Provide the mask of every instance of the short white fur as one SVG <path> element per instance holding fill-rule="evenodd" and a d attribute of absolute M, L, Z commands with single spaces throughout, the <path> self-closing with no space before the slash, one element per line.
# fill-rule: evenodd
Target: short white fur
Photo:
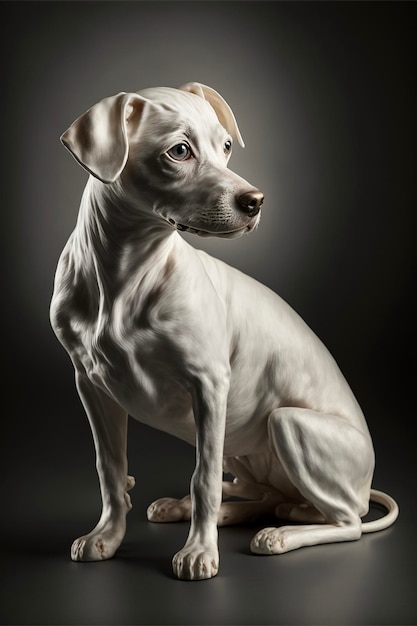
<path fill-rule="evenodd" d="M 393 498 L 371 489 L 374 466 L 373 446 L 362 411 L 334 359 L 313 332 L 281 298 L 251 278 L 189 245 L 177 231 L 186 230 L 202 236 L 237 237 L 258 227 L 263 194 L 227 167 L 232 138 L 244 145 L 232 109 L 214 89 L 198 83 L 190 83 L 178 89 L 154 88 L 135 93 L 122 93 L 103 100 L 77 119 L 63 135 L 61 140 L 90 175 L 81 202 L 77 223 L 59 259 L 51 308 L 51 325 L 73 361 L 78 391 L 88 416 L 94 438 L 103 506 L 100 521 L 92 531 L 74 542 L 71 555 L 78 562 L 111 558 L 123 540 L 134 480 L 128 473 L 126 446 L 128 415 L 196 445 L 196 465 L 189 495 L 182 499 L 162 498 L 149 505 L 148 519 L 155 522 L 191 520 L 187 544 L 172 558 L 175 575 L 183 579 L 206 579 L 218 574 L 217 526 L 255 520 L 272 513 L 293 524 L 266 528 L 257 533 L 251 543 L 252 552 L 271 555 L 315 544 L 358 539 L 363 532 L 381 530 L 394 522 L 399 510 Z M 372 499 L 388 508 L 387 516 L 371 523 L 361 523 Z M 233 482 L 223 481 L 223 470 L 234 474 Z M 182 143 L 189 147 L 184 161 L 174 157 L 185 153 Z M 244 500 L 227 502 L 234 495 Z"/>

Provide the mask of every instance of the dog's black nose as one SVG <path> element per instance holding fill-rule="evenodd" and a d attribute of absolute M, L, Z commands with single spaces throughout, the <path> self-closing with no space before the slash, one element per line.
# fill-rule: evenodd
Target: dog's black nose
<path fill-rule="evenodd" d="M 245 213 L 252 217 L 258 214 L 260 210 L 262 204 L 264 200 L 264 194 L 257 189 L 253 189 L 240 195 L 237 199 L 240 206 Z"/>

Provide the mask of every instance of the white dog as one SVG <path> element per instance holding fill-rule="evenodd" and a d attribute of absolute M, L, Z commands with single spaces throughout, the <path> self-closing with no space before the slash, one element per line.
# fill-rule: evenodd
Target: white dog
<path fill-rule="evenodd" d="M 131 506 L 127 491 L 135 484 L 127 469 L 126 440 L 128 415 L 196 445 L 196 465 L 189 495 L 181 500 L 166 498 L 154 502 L 148 509 L 148 519 L 157 522 L 192 519 L 185 547 L 173 557 L 174 573 L 181 579 L 205 579 L 218 572 L 217 526 L 255 520 L 271 512 L 293 524 L 259 531 L 251 542 L 251 550 L 260 554 L 277 554 L 307 545 L 359 539 L 361 533 L 384 529 L 394 522 L 399 510 L 393 498 L 370 489 L 374 466 L 373 447 L 363 414 L 333 358 L 312 331 L 287 304 L 263 285 L 187 244 L 177 231 L 188 231 L 203 236 L 237 237 L 257 227 L 264 194 L 227 168 L 234 138 L 244 145 L 231 109 L 216 91 L 197 82 L 178 88 L 153 88 L 134 93 L 121 93 L 101 101 L 76 120 L 60 139 L 90 175 L 82 199 L 77 224 L 59 260 L 50 315 L 54 330 L 71 357 L 76 373 L 76 385 L 93 430 L 103 507 L 97 527 L 73 543 L 72 559 L 85 561 L 111 558 L 124 538 L 126 514 Z M 361 523 L 371 499 L 386 506 L 388 515 L 374 522 Z M 223 468 L 235 476 L 234 482 L 223 482 Z M 241 500 L 221 502 L 235 495 Z"/>

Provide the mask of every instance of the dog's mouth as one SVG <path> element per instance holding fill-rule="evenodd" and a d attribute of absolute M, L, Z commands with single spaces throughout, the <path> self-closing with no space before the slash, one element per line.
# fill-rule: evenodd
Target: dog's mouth
<path fill-rule="evenodd" d="M 249 226 L 240 229 L 228 231 L 221 232 L 213 231 L 208 231 L 196 229 L 182 224 L 177 224 L 177 230 L 184 232 L 188 232 L 197 235 L 201 237 L 230 237 L 237 236 L 244 233 L 249 230 Z"/>
<path fill-rule="evenodd" d="M 186 232 L 197 235 L 201 237 L 211 237 L 234 238 L 240 237 L 244 234 L 249 232 L 256 228 L 259 222 L 259 215 L 254 219 L 249 223 L 242 227 L 227 231 L 210 231 L 199 229 L 186 225 L 179 223 L 177 223 L 171 218 L 168 220 L 171 225 L 175 227 L 178 231 L 182 232 Z"/>

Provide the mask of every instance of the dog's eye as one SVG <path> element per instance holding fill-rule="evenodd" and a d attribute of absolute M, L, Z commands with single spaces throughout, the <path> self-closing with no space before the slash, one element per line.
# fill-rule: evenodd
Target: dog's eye
<path fill-rule="evenodd" d="M 227 139 L 224 145 L 224 152 L 227 154 L 231 152 L 232 146 L 232 141 Z"/>
<path fill-rule="evenodd" d="M 192 154 L 190 147 L 185 143 L 179 143 L 174 146 L 167 151 L 167 154 L 172 158 L 178 161 L 182 161 L 187 160 L 191 158 Z"/>

